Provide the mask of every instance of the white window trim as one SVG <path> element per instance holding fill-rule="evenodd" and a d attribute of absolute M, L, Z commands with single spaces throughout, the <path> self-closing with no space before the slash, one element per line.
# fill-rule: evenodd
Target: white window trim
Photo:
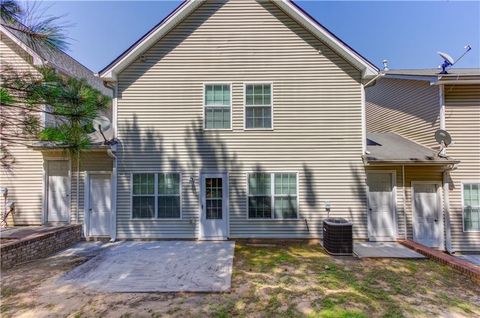
<path fill-rule="evenodd" d="M 461 183 L 461 192 L 462 212 L 462 231 L 465 233 L 480 233 L 480 230 L 466 230 L 465 227 L 465 219 L 464 210 L 465 206 L 464 201 L 464 185 L 467 184 L 479 184 L 480 186 L 480 180 L 462 180 Z"/>
<path fill-rule="evenodd" d="M 183 176 L 181 172 L 177 171 L 154 171 L 156 172 L 148 171 L 141 171 L 139 172 L 134 172 L 130 173 L 130 221 L 139 221 L 152 220 L 156 221 L 171 220 L 183 220 Z M 158 197 L 161 196 L 158 191 L 158 174 L 179 174 L 179 184 L 180 192 L 179 196 L 180 200 L 180 216 L 177 218 L 158 218 Z M 154 210 L 155 216 L 152 218 L 137 218 L 133 216 L 133 196 L 154 196 Z M 133 174 L 154 174 L 154 195 L 133 195 Z"/>
<path fill-rule="evenodd" d="M 202 112 L 203 121 L 202 126 L 203 130 L 210 131 L 208 130 L 217 131 L 232 131 L 233 129 L 233 87 L 232 82 L 203 82 L 202 104 L 203 105 Z M 206 107 L 219 108 L 225 108 L 228 106 L 207 106 L 205 102 L 206 92 L 206 86 L 209 85 L 228 85 L 230 89 L 230 128 L 206 128 L 206 113 L 205 111 Z"/>
<path fill-rule="evenodd" d="M 274 86 L 273 82 L 269 81 L 255 81 L 251 82 L 244 82 L 243 85 L 243 129 L 249 131 L 273 131 L 274 129 L 274 105 L 273 94 Z M 271 86 L 270 89 L 270 98 L 271 104 L 270 102 L 271 114 L 271 128 L 247 128 L 246 125 L 246 111 L 247 107 L 268 107 L 265 105 L 246 105 L 246 86 L 249 85 L 256 85 L 259 84 L 268 84 Z"/>
<path fill-rule="evenodd" d="M 299 182 L 299 173 L 294 171 L 277 171 L 265 172 L 254 171 L 246 173 L 246 216 L 247 220 L 260 221 L 285 221 L 300 220 L 300 208 L 299 201 L 300 203 Z M 258 173 L 270 174 L 271 182 L 271 193 L 270 195 L 272 199 L 272 209 L 270 218 L 251 218 L 249 215 L 249 199 L 250 195 L 249 190 L 249 175 Z M 274 194 L 275 179 L 274 175 L 280 173 L 288 173 L 296 175 L 296 190 L 297 212 L 295 218 L 275 218 L 275 192 Z"/>

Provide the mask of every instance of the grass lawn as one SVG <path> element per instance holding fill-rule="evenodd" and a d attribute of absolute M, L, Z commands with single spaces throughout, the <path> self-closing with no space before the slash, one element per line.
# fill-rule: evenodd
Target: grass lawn
<path fill-rule="evenodd" d="M 428 260 L 359 260 L 349 257 L 331 257 L 318 245 L 297 244 L 277 245 L 236 243 L 232 292 L 215 294 L 169 293 L 126 293 L 108 294 L 72 287 L 57 287 L 54 282 L 60 275 L 85 260 L 78 257 L 49 258 L 33 262 L 2 273 L 1 284 L 1 317 L 168 317 L 172 316 L 185 317 L 333 317 L 480 317 L 480 287 L 447 267 Z"/>

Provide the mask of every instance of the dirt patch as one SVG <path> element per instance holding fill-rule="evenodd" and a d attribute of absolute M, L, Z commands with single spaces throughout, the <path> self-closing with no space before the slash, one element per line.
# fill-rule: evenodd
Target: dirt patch
<path fill-rule="evenodd" d="M 359 260 L 348 257 L 330 257 L 317 245 L 296 244 L 276 246 L 252 246 L 240 243 L 236 245 L 232 283 L 232 291 L 227 293 L 100 293 L 69 285 L 58 287 L 56 280 L 66 272 L 87 260 L 87 256 L 71 255 L 42 259 L 2 273 L 1 284 L 1 317 L 7 317 L 226 317 L 234 316 L 247 317 L 406 317 L 480 317 L 480 287 L 447 267 L 428 260 Z"/>

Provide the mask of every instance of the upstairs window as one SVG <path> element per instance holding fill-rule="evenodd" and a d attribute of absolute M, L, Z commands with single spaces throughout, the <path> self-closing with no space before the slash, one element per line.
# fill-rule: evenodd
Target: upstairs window
<path fill-rule="evenodd" d="M 231 88 L 229 84 L 207 84 L 204 88 L 204 129 L 231 129 Z"/>
<path fill-rule="evenodd" d="M 271 84 L 245 84 L 245 129 L 272 129 L 272 89 Z"/>
<path fill-rule="evenodd" d="M 297 177 L 297 173 L 252 173 L 248 175 L 248 217 L 254 219 L 254 218 L 263 219 L 295 219 L 298 215 Z"/>
<path fill-rule="evenodd" d="M 463 186 L 463 205 L 464 231 L 480 231 L 480 183 L 464 183 Z"/>

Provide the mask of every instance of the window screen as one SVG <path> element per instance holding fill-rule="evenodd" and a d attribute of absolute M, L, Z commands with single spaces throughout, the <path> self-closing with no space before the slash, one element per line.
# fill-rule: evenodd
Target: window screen
<path fill-rule="evenodd" d="M 256 128 L 265 129 L 272 128 L 272 103 L 271 99 L 272 97 L 271 84 L 247 84 L 245 87 L 245 128 Z"/>
<path fill-rule="evenodd" d="M 463 212 L 464 222 L 464 231 L 480 231 L 480 183 L 473 183 L 471 184 L 463 184 L 463 204 L 464 208 Z"/>
<path fill-rule="evenodd" d="M 231 110 L 230 89 L 230 85 L 222 84 L 215 84 L 213 85 L 205 85 L 205 99 L 204 103 L 205 107 L 205 122 L 204 127 L 207 129 L 231 129 Z"/>

